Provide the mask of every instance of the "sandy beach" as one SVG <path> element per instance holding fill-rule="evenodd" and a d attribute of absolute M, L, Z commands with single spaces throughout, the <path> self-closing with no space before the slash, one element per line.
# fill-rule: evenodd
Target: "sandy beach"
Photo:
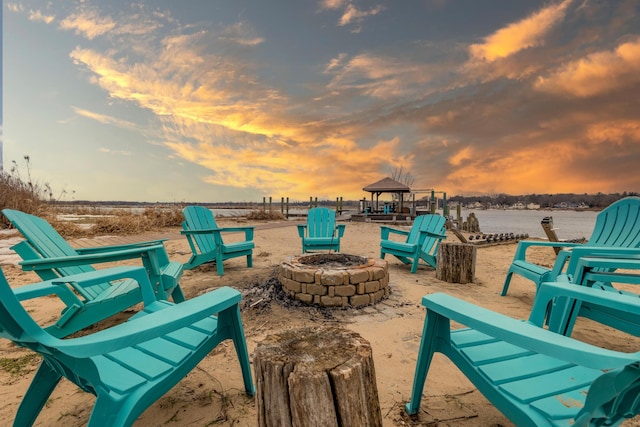
<path fill-rule="evenodd" d="M 402 409 L 409 398 L 425 313 L 420 301 L 423 295 L 436 292 L 445 292 L 515 318 L 527 318 L 536 289 L 532 283 L 519 277 L 514 277 L 507 297 L 499 295 L 516 247 L 515 243 L 478 247 L 475 284 L 448 284 L 436 279 L 435 270 L 422 264 L 415 275 L 395 257 L 388 256 L 391 292 L 390 297 L 375 305 L 349 309 L 302 307 L 269 299 L 269 293 L 264 291 L 265 284 L 275 275 L 278 265 L 287 258 L 300 253 L 301 245 L 293 222 L 265 224 L 226 219 L 220 225 L 241 224 L 256 225 L 253 268 L 247 268 L 243 257 L 225 261 L 225 275 L 219 278 L 213 266 L 202 266 L 184 273 L 181 285 L 188 299 L 227 284 L 245 293 L 242 314 L 250 354 L 267 335 L 284 329 L 323 325 L 338 325 L 356 332 L 371 343 L 384 426 L 508 426 L 512 424 L 482 396 L 449 360 L 437 354 L 425 385 L 425 395 L 419 415 L 410 419 Z M 240 371 L 232 344 L 224 343 L 202 361 L 198 367 L 141 415 L 136 426 L 256 426 L 256 401 L 243 393 Z M 4 369 L 0 370 L 0 425 L 9 425 L 39 363 L 30 353 L 2 339 L 0 343 L 0 358 Z M 86 424 L 95 398 L 63 379 L 38 418 L 36 426 L 60 425 L 79 426 Z M 380 227 L 376 224 L 348 222 L 342 242 L 342 253 L 379 258 Z M 580 320 L 573 336 L 605 347 L 626 351 L 638 350 L 638 341 L 596 324 Z M 11 285 L 18 286 L 37 281 L 35 274 L 21 271 L 8 251 L 0 251 L 0 264 Z M 172 260 L 185 262 L 191 254 L 186 240 L 174 228 L 164 233 L 169 239 L 165 244 Z M 51 297 L 24 303 L 37 321 L 45 322 L 57 316 L 60 308 Z M 547 248 L 533 252 L 533 258 L 543 265 L 552 266 L 555 256 L 552 249 Z M 109 243 L 109 238 L 73 240 L 74 245 L 90 246 Z M 640 421 L 630 420 L 623 425 L 640 427 Z M 18 238 L 0 239 L 1 247 Z M 111 321 L 124 320 L 130 312 L 121 315 Z M 142 235 L 134 238 L 145 241 L 150 236 Z M 231 241 L 241 236 L 229 235 Z M 458 240 L 451 234 L 447 239 Z"/>

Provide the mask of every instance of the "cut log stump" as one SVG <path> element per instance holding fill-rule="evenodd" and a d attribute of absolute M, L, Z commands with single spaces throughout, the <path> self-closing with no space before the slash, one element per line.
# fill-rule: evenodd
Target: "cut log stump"
<path fill-rule="evenodd" d="M 436 278 L 445 281 L 452 283 L 473 283 L 475 276 L 476 250 L 476 246 L 472 244 L 465 244 L 453 242 L 443 242 L 438 247 L 436 267 Z"/>
<path fill-rule="evenodd" d="M 300 427 L 361 426 L 381 426 L 382 422 L 371 345 L 355 332 L 335 327 L 319 327 L 287 330 L 268 336 L 256 346 L 253 359 L 256 378 L 257 392 L 256 397 L 259 427 L 282 426 Z"/>

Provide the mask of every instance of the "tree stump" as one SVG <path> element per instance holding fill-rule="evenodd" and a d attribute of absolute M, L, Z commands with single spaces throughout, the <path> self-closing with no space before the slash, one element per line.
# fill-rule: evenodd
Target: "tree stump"
<path fill-rule="evenodd" d="M 469 283 L 474 281 L 475 274 L 476 252 L 476 247 L 472 244 L 465 244 L 453 242 L 449 243 L 444 242 L 439 245 L 437 254 L 436 277 L 437 279 L 453 283 Z"/>
<path fill-rule="evenodd" d="M 320 327 L 288 330 L 268 336 L 256 346 L 253 359 L 256 378 L 257 392 L 256 397 L 259 427 L 280 426 L 316 426 L 321 427 L 336 426 L 381 426 L 382 422 L 371 345 L 354 332 L 334 327 Z"/>

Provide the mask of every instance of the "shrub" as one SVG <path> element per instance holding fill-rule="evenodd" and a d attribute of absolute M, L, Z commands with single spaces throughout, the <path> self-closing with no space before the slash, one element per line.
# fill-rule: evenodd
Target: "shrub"
<path fill-rule="evenodd" d="M 17 163 L 13 160 L 13 165 L 9 172 L 5 171 L 0 172 L 0 210 L 6 208 L 15 209 L 36 215 L 41 214 L 45 203 L 44 201 L 47 195 L 51 195 L 51 187 L 46 183 L 42 185 L 32 181 L 30 171 L 30 156 L 24 156 L 27 169 L 27 177 L 23 178 L 20 174 Z M 5 228 L 9 227 L 9 222 L 2 216 L 0 219 L 0 228 Z"/>

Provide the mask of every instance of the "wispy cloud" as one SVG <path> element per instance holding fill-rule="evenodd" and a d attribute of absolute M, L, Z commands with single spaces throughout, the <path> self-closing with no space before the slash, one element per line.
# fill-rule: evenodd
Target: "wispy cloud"
<path fill-rule="evenodd" d="M 126 156 L 130 156 L 133 154 L 129 151 L 123 150 L 113 150 L 109 148 L 103 147 L 102 147 L 97 150 L 103 153 L 114 155 Z"/>
<path fill-rule="evenodd" d="M 344 26 L 355 23 L 358 24 L 362 22 L 366 18 L 377 15 L 384 10 L 383 6 L 379 5 L 367 10 L 360 10 L 350 3 L 346 8 L 338 23 L 339 26 Z"/>
<path fill-rule="evenodd" d="M 76 34 L 80 34 L 91 40 L 96 37 L 104 34 L 112 30 L 117 26 L 115 22 L 110 16 L 99 16 L 98 12 L 91 10 L 75 13 L 74 13 L 63 19 L 60 23 L 60 28 L 67 30 L 73 30 Z"/>
<path fill-rule="evenodd" d="M 469 53 L 472 60 L 478 61 L 491 62 L 508 57 L 528 48 L 539 46 L 544 44 L 546 34 L 564 18 L 567 9 L 572 0 L 565 0 L 560 3 L 547 6 L 530 16 L 520 21 L 511 24 L 498 30 L 484 39 L 484 43 L 472 44 L 469 48 Z"/>
<path fill-rule="evenodd" d="M 103 124 L 111 125 L 119 127 L 124 129 L 128 129 L 132 130 L 138 128 L 135 124 L 129 121 L 94 112 L 76 107 L 72 107 L 73 110 L 77 115 L 94 120 Z"/>
<path fill-rule="evenodd" d="M 242 21 L 227 27 L 220 33 L 219 38 L 223 40 L 231 41 L 241 45 L 254 46 L 258 45 L 264 42 L 264 38 L 256 35 L 254 30 L 251 25 L 244 21 Z"/>

